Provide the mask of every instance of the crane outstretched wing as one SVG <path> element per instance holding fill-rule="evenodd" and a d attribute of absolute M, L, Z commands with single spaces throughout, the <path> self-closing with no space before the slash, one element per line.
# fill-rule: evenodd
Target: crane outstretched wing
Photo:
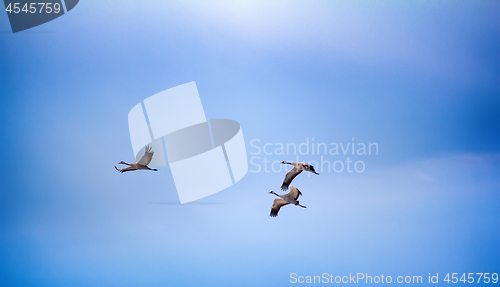
<path fill-rule="evenodd" d="M 151 162 L 154 152 L 152 151 L 150 146 L 146 146 L 145 149 L 145 154 L 143 156 L 137 163 L 141 165 L 147 165 Z"/>
<path fill-rule="evenodd" d="M 284 199 L 280 198 L 275 198 L 273 202 L 270 214 L 271 217 L 275 217 L 277 216 L 279 211 L 281 207 L 288 204 Z"/>
<path fill-rule="evenodd" d="M 297 168 L 298 167 L 295 167 L 289 171 L 286 175 L 282 185 L 281 188 L 282 190 L 286 191 L 288 188 L 290 184 L 295 177 L 302 172 L 302 170 Z"/>
<path fill-rule="evenodd" d="M 301 196 L 302 194 L 296 187 L 292 186 L 290 186 L 290 190 L 289 194 L 293 199 L 297 200 L 300 194 Z"/>

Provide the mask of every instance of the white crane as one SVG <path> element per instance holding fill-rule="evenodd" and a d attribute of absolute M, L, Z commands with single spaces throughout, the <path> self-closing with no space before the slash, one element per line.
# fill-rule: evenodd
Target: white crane
<path fill-rule="evenodd" d="M 145 149 L 145 153 L 141 159 L 137 162 L 130 164 L 126 163 L 122 161 L 117 164 L 124 164 L 129 166 L 125 168 L 120 170 L 115 166 L 116 170 L 122 173 L 127 171 L 142 170 L 148 170 L 157 171 L 157 169 L 152 169 L 147 166 L 151 161 L 154 153 L 155 152 L 151 151 L 151 146 L 146 146 Z"/>
<path fill-rule="evenodd" d="M 286 175 L 282 185 L 281 188 L 285 192 L 294 178 L 303 171 L 308 171 L 313 173 L 317 175 L 320 175 L 314 169 L 314 167 L 304 162 L 295 162 L 293 163 L 282 161 L 281 164 L 289 164 L 294 166 Z"/>
<path fill-rule="evenodd" d="M 292 204 L 297 205 L 303 208 L 306 208 L 306 206 L 300 205 L 298 199 L 299 195 L 303 195 L 302 194 L 298 189 L 293 186 L 290 186 L 290 190 L 288 194 L 279 195 L 273 191 L 269 192 L 279 197 L 275 199 L 274 199 L 270 214 L 271 217 L 276 217 L 281 207 L 288 204 Z"/>

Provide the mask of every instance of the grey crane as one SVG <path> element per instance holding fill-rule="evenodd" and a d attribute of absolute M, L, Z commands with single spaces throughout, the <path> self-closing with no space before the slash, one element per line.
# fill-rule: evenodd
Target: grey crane
<path fill-rule="evenodd" d="M 131 164 L 126 163 L 123 161 L 121 161 L 117 164 L 124 164 L 129 166 L 127 167 L 122 169 L 118 169 L 115 165 L 115 169 L 121 173 L 129 171 L 140 170 L 148 170 L 157 171 L 157 169 L 152 169 L 147 166 L 151 161 L 154 153 L 155 152 L 151 151 L 151 146 L 146 146 L 145 149 L 145 153 L 139 161 Z"/>
<path fill-rule="evenodd" d="M 281 164 L 289 164 L 294 166 L 286 175 L 282 185 L 281 188 L 285 192 L 294 178 L 303 171 L 308 171 L 313 173 L 317 175 L 320 175 L 315 170 L 313 166 L 304 162 L 295 162 L 293 163 L 282 161 Z"/>
<path fill-rule="evenodd" d="M 270 215 L 272 217 L 276 217 L 281 207 L 288 204 L 292 204 L 297 205 L 303 208 L 306 208 L 306 206 L 300 205 L 298 199 L 299 195 L 303 195 L 302 194 L 296 187 L 292 186 L 290 186 L 290 190 L 288 194 L 279 195 L 273 191 L 268 192 L 278 196 L 278 198 L 274 199 L 271 210 Z"/>

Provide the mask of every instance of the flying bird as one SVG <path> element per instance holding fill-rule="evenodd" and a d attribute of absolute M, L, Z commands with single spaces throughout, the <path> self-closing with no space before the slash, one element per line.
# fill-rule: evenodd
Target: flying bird
<path fill-rule="evenodd" d="M 294 178 L 303 171 L 308 171 L 313 173 L 319 175 L 314 169 L 314 167 L 304 162 L 295 162 L 293 163 L 282 161 L 281 164 L 289 164 L 294 166 L 286 175 L 282 185 L 281 188 L 285 192 Z"/>
<path fill-rule="evenodd" d="M 278 198 L 274 199 L 270 214 L 271 217 L 276 217 L 281 207 L 288 204 L 292 204 L 297 205 L 303 208 L 306 208 L 306 206 L 300 205 L 298 199 L 299 195 L 303 195 L 302 194 L 298 189 L 293 186 L 290 186 L 290 190 L 288 194 L 279 195 L 273 191 L 268 192 L 278 196 Z"/>
<path fill-rule="evenodd" d="M 152 169 L 147 166 L 151 161 L 154 153 L 155 152 L 151 151 L 151 146 L 146 146 L 145 149 L 145 153 L 141 159 L 137 162 L 130 164 L 126 163 L 122 161 L 117 164 L 124 164 L 129 166 L 123 169 L 119 169 L 115 166 L 116 170 L 122 173 L 127 171 L 142 170 L 148 170 L 157 171 L 157 169 Z"/>

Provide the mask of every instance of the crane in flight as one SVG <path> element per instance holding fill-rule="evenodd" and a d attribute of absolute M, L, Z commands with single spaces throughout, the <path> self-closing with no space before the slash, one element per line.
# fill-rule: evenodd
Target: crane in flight
<path fill-rule="evenodd" d="M 124 164 L 129 166 L 122 169 L 118 169 L 115 165 L 115 169 L 121 173 L 129 171 L 140 170 L 148 170 L 157 171 L 157 169 L 152 169 L 147 166 L 151 161 L 154 153 L 154 151 L 151 151 L 151 147 L 146 145 L 145 149 L 145 153 L 139 161 L 131 164 L 129 164 L 123 161 L 121 161 L 117 164 Z"/>
<path fill-rule="evenodd" d="M 295 162 L 293 163 L 282 161 L 281 164 L 289 164 L 294 166 L 286 175 L 282 185 L 281 188 L 284 191 L 286 191 L 294 178 L 303 171 L 308 171 L 314 173 L 314 174 L 319 175 L 315 170 L 313 166 L 304 162 Z"/>
<path fill-rule="evenodd" d="M 281 207 L 286 205 L 288 204 L 292 204 L 297 205 L 303 208 L 306 208 L 306 206 L 300 205 L 298 199 L 299 195 L 303 195 L 302 194 L 296 187 L 292 186 L 290 186 L 290 190 L 288 194 L 279 195 L 273 191 L 268 192 L 278 196 L 278 198 L 274 199 L 271 210 L 270 215 L 272 217 L 276 217 Z"/>

